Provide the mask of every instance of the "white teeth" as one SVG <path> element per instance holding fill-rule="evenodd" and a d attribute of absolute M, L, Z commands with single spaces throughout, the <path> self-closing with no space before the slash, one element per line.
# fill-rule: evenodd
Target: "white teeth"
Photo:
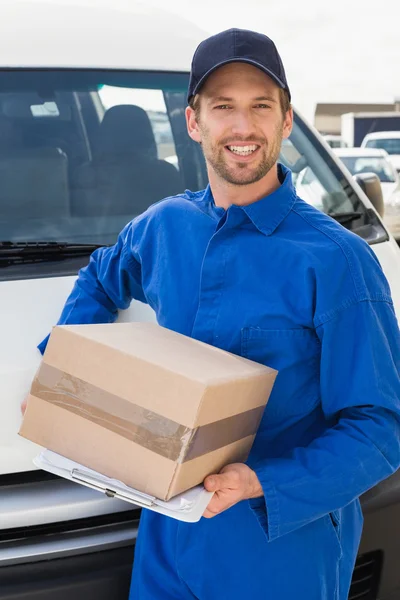
<path fill-rule="evenodd" d="M 246 146 L 228 146 L 229 150 L 234 153 L 244 156 L 249 155 L 257 149 L 257 145 L 250 145 Z"/>

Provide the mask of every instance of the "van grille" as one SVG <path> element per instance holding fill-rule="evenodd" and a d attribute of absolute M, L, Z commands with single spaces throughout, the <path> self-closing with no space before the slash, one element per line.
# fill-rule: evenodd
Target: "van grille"
<path fill-rule="evenodd" d="M 0 530 L 0 543 L 19 540 L 24 540 L 38 536 L 57 534 L 63 534 L 77 532 L 87 532 L 102 527 L 108 526 L 123 525 L 138 526 L 141 508 L 139 508 L 119 513 L 115 513 L 86 518 L 26 527 Z"/>
<path fill-rule="evenodd" d="M 383 561 L 383 551 L 375 551 L 373 552 L 364 554 L 359 556 L 357 559 L 353 574 L 349 597 L 349 600 L 376 600 L 379 587 L 380 580 Z"/>
<path fill-rule="evenodd" d="M 36 470 L 32 471 L 20 472 L 15 473 L 5 474 L 0 475 L 0 488 L 9 486 L 22 485 L 58 479 L 60 478 L 56 475 L 42 470 Z"/>

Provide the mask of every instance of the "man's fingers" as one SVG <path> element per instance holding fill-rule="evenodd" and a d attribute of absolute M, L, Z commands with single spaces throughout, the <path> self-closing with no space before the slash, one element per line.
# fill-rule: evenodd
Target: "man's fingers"
<path fill-rule="evenodd" d="M 21 404 L 21 412 L 23 416 L 26 410 L 27 405 L 28 397 L 25 397 L 22 403 Z"/>
<path fill-rule="evenodd" d="M 234 488 L 235 486 L 235 482 L 236 478 L 232 476 L 232 472 L 227 472 L 209 476 L 204 480 L 204 485 L 207 491 L 213 491 L 215 492 L 220 490 Z"/>
<path fill-rule="evenodd" d="M 206 518 L 211 518 L 221 513 L 229 508 L 235 504 L 235 501 L 229 501 L 225 498 L 219 498 L 216 494 L 210 502 L 205 511 L 203 515 Z"/>
<path fill-rule="evenodd" d="M 217 483 L 217 476 L 215 475 L 211 476 L 208 476 L 204 481 L 204 486 L 206 490 L 210 492 L 215 491 L 216 491 Z"/>
<path fill-rule="evenodd" d="M 207 508 L 203 514 L 203 517 L 208 519 L 211 518 L 215 517 L 215 516 L 220 513 L 216 513 L 211 511 Z"/>
<path fill-rule="evenodd" d="M 209 518 L 218 514 L 226 510 L 235 504 L 237 501 L 237 499 L 233 492 L 219 492 L 217 491 L 211 499 L 203 516 Z"/>
<path fill-rule="evenodd" d="M 221 503 L 217 503 L 215 496 L 214 496 L 207 507 L 203 515 L 206 518 L 211 518 L 222 512 L 223 509 Z"/>
<path fill-rule="evenodd" d="M 214 493 L 203 516 L 207 518 L 210 518 L 226 510 L 245 498 L 251 497 L 248 493 L 250 474 L 254 473 L 250 468 L 243 464 L 232 464 L 223 468 L 219 474 L 212 474 L 205 478 L 204 483 L 206 490 Z"/>

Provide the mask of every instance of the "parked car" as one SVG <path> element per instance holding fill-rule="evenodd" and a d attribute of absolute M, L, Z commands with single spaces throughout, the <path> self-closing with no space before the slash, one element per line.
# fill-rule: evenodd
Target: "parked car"
<path fill-rule="evenodd" d="M 146 5 L 115 1 L 94 6 L 69 0 L 1 0 L 0 9 L 0 329 L 3 343 L 0 348 L 0 499 L 0 600 L 79 600 L 84 599 L 111 600 L 127 598 L 140 509 L 35 469 L 31 460 L 41 449 L 17 435 L 21 419 L 20 406 L 42 357 L 36 347 L 55 324 L 79 269 L 88 263 L 91 251 L 98 246 L 112 244 L 125 224 L 156 200 L 187 188 L 198 190 L 207 185 L 207 174 L 201 150 L 187 135 L 184 115 L 191 57 L 198 43 L 206 34 L 182 19 Z M 281 158 L 297 177 L 308 166 L 321 186 L 321 208 L 372 246 L 391 284 L 396 310 L 400 316 L 400 251 L 366 194 L 377 206 L 374 182 L 363 175 L 352 177 L 313 129 L 296 111 L 292 138 L 283 144 Z M 400 588 L 400 573 L 397 565 L 400 534 L 400 480 L 396 475 L 364 495 L 365 528 L 350 597 L 359 600 L 382 598 L 397 598 Z M 118 316 L 120 321 L 156 319 L 150 307 L 136 301 Z M 176 156 L 172 163 L 163 158 Z"/>
<path fill-rule="evenodd" d="M 327 134 L 323 135 L 323 136 L 326 142 L 333 148 L 342 148 L 347 147 L 347 144 L 340 135 Z"/>
<path fill-rule="evenodd" d="M 383 219 L 385 224 L 396 240 L 400 241 L 400 177 L 396 170 L 390 162 L 388 153 L 384 150 L 366 147 L 360 148 L 335 149 L 335 153 L 341 159 L 352 175 L 369 172 L 375 173 L 380 179 L 385 209 Z"/>
<path fill-rule="evenodd" d="M 391 161 L 396 170 L 400 172 L 400 130 L 398 131 L 384 131 L 367 134 L 364 138 L 361 144 L 361 148 L 379 148 L 385 150 L 389 155 Z M 399 121 L 400 119 L 400 113 L 399 115 Z"/>

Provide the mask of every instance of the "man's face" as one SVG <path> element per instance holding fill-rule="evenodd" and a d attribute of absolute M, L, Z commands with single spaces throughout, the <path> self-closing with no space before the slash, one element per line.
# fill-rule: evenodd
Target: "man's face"
<path fill-rule="evenodd" d="M 292 124 L 292 110 L 283 116 L 280 101 L 279 88 L 267 75 L 257 68 L 245 63 L 231 63 L 216 70 L 207 80 L 201 90 L 197 117 L 192 109 L 187 108 L 187 116 L 189 135 L 201 144 L 207 164 L 217 177 L 233 185 L 248 185 L 263 179 L 278 160 L 282 139 L 290 135 Z"/>

